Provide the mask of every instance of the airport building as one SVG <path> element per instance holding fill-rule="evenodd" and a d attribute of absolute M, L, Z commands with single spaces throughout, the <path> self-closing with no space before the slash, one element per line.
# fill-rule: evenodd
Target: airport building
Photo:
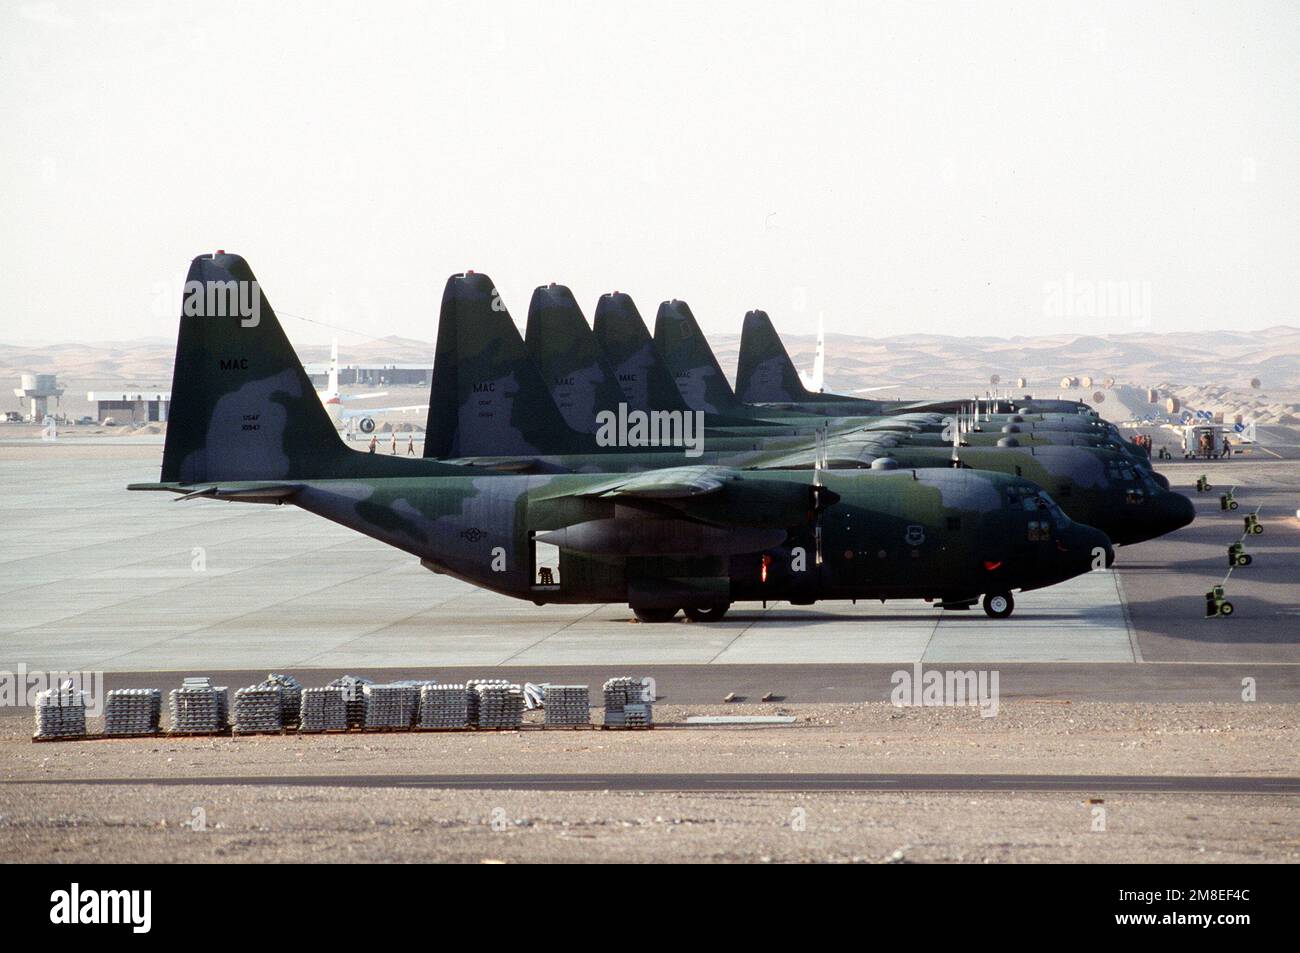
<path fill-rule="evenodd" d="M 338 368 L 338 386 L 360 385 L 367 386 L 395 386 L 406 385 L 428 387 L 432 373 L 432 364 L 340 364 Z M 314 387 L 328 387 L 329 362 L 313 362 L 305 365 L 305 369 Z"/>
<path fill-rule="evenodd" d="M 87 393 L 87 400 L 96 406 L 95 418 L 99 423 L 110 417 L 118 424 L 131 423 L 166 422 L 172 395 L 168 392 L 117 392 L 93 391 Z"/>

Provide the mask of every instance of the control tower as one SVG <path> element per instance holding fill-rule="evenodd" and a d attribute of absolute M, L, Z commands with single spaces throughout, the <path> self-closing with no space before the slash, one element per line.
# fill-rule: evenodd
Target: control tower
<path fill-rule="evenodd" d="M 64 392 L 63 388 L 57 386 L 56 376 L 52 374 L 41 374 L 25 373 L 21 375 L 20 387 L 13 389 L 16 397 L 30 399 L 30 417 L 33 422 L 41 423 L 48 413 L 48 400 L 52 397 L 58 400 Z"/>

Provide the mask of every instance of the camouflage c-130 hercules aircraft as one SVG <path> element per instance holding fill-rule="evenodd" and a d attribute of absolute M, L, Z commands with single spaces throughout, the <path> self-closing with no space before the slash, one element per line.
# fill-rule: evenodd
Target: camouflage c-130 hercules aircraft
<path fill-rule="evenodd" d="M 541 604 L 626 602 L 642 621 L 668 621 L 681 609 L 696 620 L 719 619 L 735 601 L 927 598 L 958 607 L 982 600 L 989 616 L 1006 617 L 1014 610 L 1013 591 L 1052 585 L 1113 562 L 1111 543 L 1101 531 L 1072 521 L 1035 483 L 1012 476 L 967 470 L 829 473 L 818 470 L 750 472 L 715 466 L 676 467 L 639 473 L 511 475 L 472 471 L 442 462 L 355 452 L 340 440 L 247 263 L 237 255 L 218 253 L 193 259 L 178 336 L 171 407 L 160 482 L 131 485 L 130 489 L 168 491 L 189 499 L 291 504 L 410 553 L 428 568 L 503 594 Z M 252 286 L 255 314 L 220 306 L 222 300 Z"/>
<path fill-rule="evenodd" d="M 567 287 L 553 283 L 535 289 L 523 339 L 489 276 L 479 272 L 452 276 L 445 287 L 437 334 L 437 354 L 433 371 L 425 456 L 462 465 L 512 472 L 626 472 L 695 463 L 755 470 L 974 468 L 1022 476 L 1038 484 L 1077 521 L 1101 529 L 1117 546 L 1137 543 L 1171 532 L 1193 520 L 1191 501 L 1160 486 L 1120 450 L 1061 444 L 972 446 L 981 435 L 938 413 L 831 420 L 816 416 L 817 430 L 806 431 L 808 418 L 786 417 L 784 423 L 724 416 L 688 405 L 629 296 L 619 293 L 601 296 L 593 330 Z M 704 366 L 714 409 L 732 413 L 739 405 L 684 301 L 661 305 L 657 330 L 682 343 L 674 359 L 686 367 Z M 671 443 L 598 446 L 596 421 L 635 416 L 648 423 L 657 415 L 689 422 L 698 416 L 696 458 Z M 779 354 L 792 374 L 793 366 L 777 338 Z M 1003 433 L 984 434 L 1002 443 Z M 1070 434 L 1053 432 L 1053 441 Z"/>

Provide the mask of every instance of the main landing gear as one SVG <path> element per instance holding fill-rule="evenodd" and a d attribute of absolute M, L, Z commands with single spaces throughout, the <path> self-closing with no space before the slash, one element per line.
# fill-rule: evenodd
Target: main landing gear
<path fill-rule="evenodd" d="M 688 607 L 684 609 L 686 617 L 693 622 L 715 622 L 721 620 L 730 608 L 730 604 L 719 604 L 711 606 L 694 608 Z"/>
<path fill-rule="evenodd" d="M 1014 610 L 1014 600 L 1010 591 L 985 594 L 983 598 L 982 605 L 985 612 L 989 617 L 1000 619 L 1010 617 Z"/>
<path fill-rule="evenodd" d="M 697 607 L 687 607 L 683 610 L 687 618 L 693 622 L 715 622 L 721 620 L 730 608 L 730 603 L 724 603 Z M 631 606 L 632 610 L 637 620 L 643 623 L 666 623 L 672 621 L 680 610 L 673 608 L 649 607 L 641 607 Z"/>
<path fill-rule="evenodd" d="M 674 608 L 644 607 L 640 608 L 633 606 L 632 610 L 637 620 L 643 623 L 663 623 L 670 622 L 676 615 L 678 610 Z"/>

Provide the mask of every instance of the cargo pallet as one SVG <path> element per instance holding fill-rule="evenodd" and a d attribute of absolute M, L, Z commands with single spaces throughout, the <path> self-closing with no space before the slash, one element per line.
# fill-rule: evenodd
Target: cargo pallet
<path fill-rule="evenodd" d="M 64 741 L 89 741 L 119 739 L 160 739 L 167 736 L 163 731 L 148 733 L 107 733 L 103 732 L 87 733 L 83 735 L 55 736 L 45 736 L 33 735 L 31 740 L 35 743 L 57 742 Z"/>
<path fill-rule="evenodd" d="M 470 725 L 461 727 L 383 727 L 332 729 L 304 731 L 300 728 L 249 730 L 225 729 L 212 732 L 187 732 L 166 730 L 150 733 L 110 733 L 100 732 L 66 736 L 31 736 L 34 743 L 73 741 L 93 741 L 115 739 L 169 739 L 223 737 L 233 738 L 263 736 L 316 735 L 346 735 L 412 733 L 449 733 L 525 731 L 650 730 L 656 725 L 609 725 L 589 722 L 576 724 L 525 723 L 514 727 L 486 727 Z"/>
<path fill-rule="evenodd" d="M 301 733 L 295 728 L 267 729 L 235 729 L 231 728 L 231 737 L 242 737 L 263 735 L 270 736 L 278 736 Z"/>

